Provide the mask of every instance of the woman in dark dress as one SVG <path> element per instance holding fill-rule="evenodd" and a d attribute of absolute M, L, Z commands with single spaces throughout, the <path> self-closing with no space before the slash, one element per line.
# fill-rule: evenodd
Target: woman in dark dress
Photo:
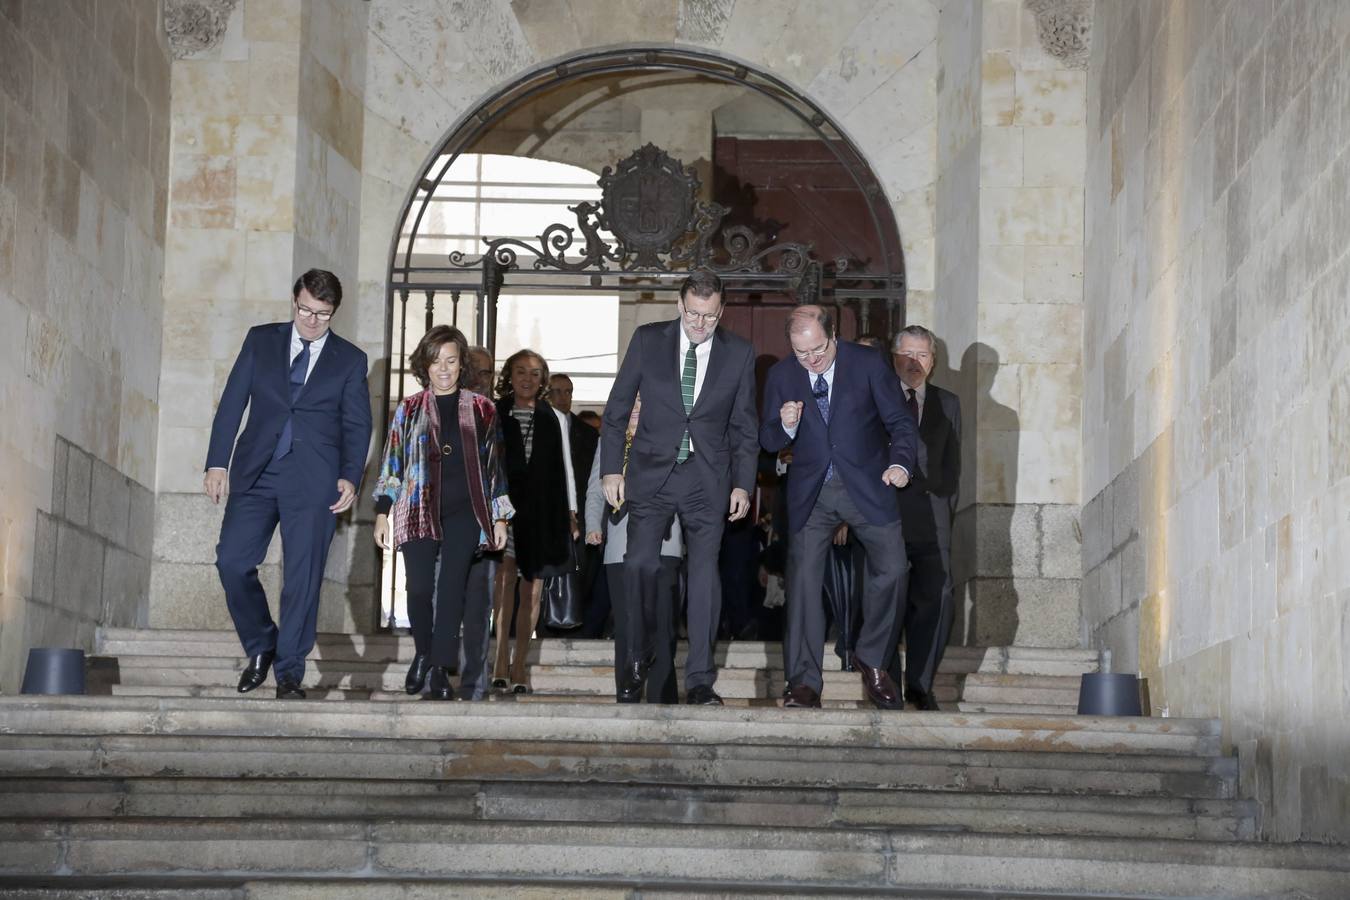
<path fill-rule="evenodd" d="M 484 549 L 498 549 L 506 543 L 507 523 L 514 513 L 507 491 L 502 455 L 502 436 L 495 403 L 463 386 L 469 381 L 467 340 L 459 330 L 440 324 L 426 333 L 409 359 L 410 368 L 424 390 L 403 400 L 393 416 L 374 495 L 376 502 L 375 542 L 384 549 L 400 549 L 404 554 L 408 611 L 416 652 L 404 683 L 408 694 L 420 694 L 430 674 L 429 699 L 451 700 L 450 671 L 458 666 L 460 625 L 486 619 L 486 609 L 465 609 L 469 570 Z M 466 647 L 466 656 L 486 657 L 486 632 L 476 639 L 483 647 Z"/>
<path fill-rule="evenodd" d="M 554 410 L 544 399 L 549 379 L 548 364 L 535 352 L 524 348 L 506 359 L 497 387 L 497 409 L 504 437 L 505 463 L 511 504 L 516 511 L 509 530 L 506 551 L 498 569 L 494 600 L 495 656 L 492 687 L 519 693 L 528 692 L 526 661 L 529 643 L 538 621 L 544 577 L 562 572 L 571 558 L 572 544 L 579 534 L 576 512 L 576 495 L 565 414 Z M 518 578 L 519 582 L 519 608 L 515 618 L 515 646 L 513 655 L 508 641 Z"/>

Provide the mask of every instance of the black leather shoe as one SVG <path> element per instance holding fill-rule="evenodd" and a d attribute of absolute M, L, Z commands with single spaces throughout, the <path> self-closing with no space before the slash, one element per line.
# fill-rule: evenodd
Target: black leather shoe
<path fill-rule="evenodd" d="M 276 699 L 305 699 L 307 695 L 305 691 L 301 688 L 298 682 L 291 678 L 283 678 L 278 683 L 276 689 Z"/>
<path fill-rule="evenodd" d="M 454 694 L 450 682 L 450 672 L 448 668 L 441 666 L 431 666 L 430 671 L 430 685 L 426 696 L 428 700 L 446 701 L 454 699 Z"/>
<path fill-rule="evenodd" d="M 940 707 L 937 702 L 934 695 L 931 691 L 925 691 L 910 689 L 906 689 L 905 696 L 906 701 L 914 706 L 917 710 L 924 711 L 941 711 Z"/>
<path fill-rule="evenodd" d="M 430 668 L 429 656 L 425 654 L 415 654 L 405 679 L 405 690 L 407 694 L 412 695 L 420 693 L 425 685 Z"/>
<path fill-rule="evenodd" d="M 622 673 L 616 692 L 616 703 L 641 703 L 643 695 L 649 663 L 645 661 L 639 660 L 634 662 Z"/>
<path fill-rule="evenodd" d="M 889 710 L 902 710 L 904 705 L 901 693 L 885 669 L 868 666 L 855 655 L 852 662 L 859 672 L 867 700 L 878 709 Z"/>
<path fill-rule="evenodd" d="M 275 651 L 267 651 L 250 658 L 240 677 L 237 689 L 239 693 L 247 693 L 262 685 L 266 680 L 275 657 Z"/>
<path fill-rule="evenodd" d="M 701 685 L 689 689 L 686 694 L 686 705 L 723 705 L 723 699 L 715 692 L 711 686 Z"/>
<path fill-rule="evenodd" d="M 798 685 L 790 685 L 785 692 L 783 704 L 785 708 L 821 708 L 820 695 L 808 685 L 800 684 Z"/>

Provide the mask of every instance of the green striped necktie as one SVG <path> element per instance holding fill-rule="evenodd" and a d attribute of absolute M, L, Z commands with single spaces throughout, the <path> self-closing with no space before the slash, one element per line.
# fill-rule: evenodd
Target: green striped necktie
<path fill-rule="evenodd" d="M 694 403 L 694 399 L 697 368 L 696 346 L 691 342 L 686 352 L 681 379 L 682 397 L 686 414 L 691 413 Z M 690 434 L 686 425 L 677 456 L 677 463 L 684 463 L 691 455 L 691 443 Z"/>

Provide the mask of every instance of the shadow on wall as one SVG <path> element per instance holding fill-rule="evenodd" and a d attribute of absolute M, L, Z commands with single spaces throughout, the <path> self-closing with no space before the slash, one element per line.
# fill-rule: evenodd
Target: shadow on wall
<path fill-rule="evenodd" d="M 953 368 L 947 344 L 939 338 L 931 383 L 959 393 L 962 410 L 962 449 L 960 498 L 952 533 L 952 570 L 955 600 L 953 642 L 979 646 L 1008 646 L 1016 643 L 1019 628 L 1016 542 L 1018 528 L 1036 528 L 1034 508 L 1019 515 L 1016 503 L 1019 453 L 1020 421 L 1016 410 L 995 400 L 994 385 L 1000 369 L 1000 354 L 993 347 L 976 341 L 962 353 L 960 368 Z M 1032 521 L 1021 521 L 1028 514 Z"/>

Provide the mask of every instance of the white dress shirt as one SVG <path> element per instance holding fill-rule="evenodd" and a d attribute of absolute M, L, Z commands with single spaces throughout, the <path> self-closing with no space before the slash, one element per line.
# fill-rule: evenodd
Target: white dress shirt
<path fill-rule="evenodd" d="M 306 382 L 312 373 L 330 332 L 326 329 L 322 336 L 310 342 L 310 353 L 308 366 L 305 377 Z M 302 339 L 294 323 L 292 323 L 289 361 L 292 365 L 303 349 Z"/>
<path fill-rule="evenodd" d="M 697 345 L 695 350 L 696 364 L 696 372 L 694 390 L 694 402 L 696 403 L 701 392 L 707 371 L 713 342 L 713 338 L 711 334 L 708 339 Z M 685 357 L 691 343 L 680 322 L 679 337 L 679 346 L 677 360 L 677 370 L 682 381 Z M 690 452 L 694 453 L 694 443 L 691 434 L 690 441 Z"/>

